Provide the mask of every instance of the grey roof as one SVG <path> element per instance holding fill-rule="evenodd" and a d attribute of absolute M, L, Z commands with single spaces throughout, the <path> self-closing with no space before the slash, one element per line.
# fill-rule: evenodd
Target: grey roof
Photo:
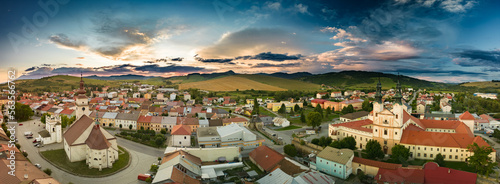
<path fill-rule="evenodd" d="M 217 130 L 217 127 L 200 127 L 197 129 L 197 133 L 198 137 L 210 137 L 217 136 L 218 138 L 219 134 Z"/>
<path fill-rule="evenodd" d="M 293 177 L 289 175 L 284 172 L 279 168 L 269 174 L 258 180 L 256 181 L 259 183 L 272 183 L 287 184 L 291 184 L 293 180 Z"/>
<path fill-rule="evenodd" d="M 46 130 L 41 130 L 43 131 L 38 132 L 40 136 L 44 138 L 49 137 L 50 137 L 50 133 Z"/>
<path fill-rule="evenodd" d="M 118 113 L 114 112 L 107 112 L 101 117 L 104 119 L 115 119 L 117 117 Z"/>
<path fill-rule="evenodd" d="M 358 111 L 360 112 L 349 113 L 341 116 L 342 118 L 351 119 L 351 120 L 354 119 L 360 118 L 366 116 L 368 116 L 369 112 L 365 111 Z"/>
<path fill-rule="evenodd" d="M 161 124 L 163 125 L 164 124 L 176 125 L 177 123 L 177 117 L 170 117 L 162 116 Z"/>
<path fill-rule="evenodd" d="M 352 150 L 348 149 L 339 149 L 327 146 L 324 150 L 320 152 L 317 156 L 318 157 L 335 162 L 341 164 L 345 165 L 353 156 L 354 154 Z"/>
<path fill-rule="evenodd" d="M 140 114 L 136 113 L 119 113 L 116 117 L 116 119 L 121 120 L 126 120 L 137 121 L 139 117 Z"/>
<path fill-rule="evenodd" d="M 58 108 L 51 108 L 46 112 L 53 112 L 53 113 L 58 110 L 60 109 Z"/>

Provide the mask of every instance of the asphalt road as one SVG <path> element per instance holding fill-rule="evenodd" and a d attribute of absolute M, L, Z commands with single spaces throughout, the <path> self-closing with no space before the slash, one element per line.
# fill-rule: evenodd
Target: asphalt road
<path fill-rule="evenodd" d="M 26 150 L 28 153 L 28 157 L 33 164 L 38 163 L 42 166 L 42 169 L 49 168 L 52 170 L 52 177 L 64 184 L 71 182 L 75 184 L 86 184 L 90 183 L 97 184 L 109 184 L 120 183 L 127 184 L 146 183 L 136 179 L 138 174 L 147 173 L 150 167 L 157 159 L 159 157 L 163 156 L 164 149 L 157 149 L 117 137 L 117 144 L 129 151 L 131 160 L 130 166 L 124 170 L 120 172 L 110 176 L 99 178 L 89 178 L 77 176 L 67 173 L 53 166 L 42 158 L 38 153 L 39 149 L 34 147 L 32 141 L 35 139 L 27 139 L 23 136 L 25 131 L 31 131 L 34 133 L 34 137 L 38 137 L 38 131 L 43 129 L 38 124 L 42 122 L 38 119 L 25 122 L 23 122 L 23 126 L 18 126 L 16 130 L 16 135 L 21 145 L 21 150 Z M 40 149 L 40 151 L 51 149 L 60 149 L 63 147 L 61 142 L 57 144 L 47 145 Z"/>

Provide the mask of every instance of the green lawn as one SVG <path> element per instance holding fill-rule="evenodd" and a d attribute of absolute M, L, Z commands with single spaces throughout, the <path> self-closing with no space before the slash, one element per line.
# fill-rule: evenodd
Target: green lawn
<path fill-rule="evenodd" d="M 306 125 L 306 123 L 302 123 L 300 120 L 300 117 L 293 117 L 289 114 L 284 114 L 283 116 L 287 118 L 290 122 L 291 124 Z M 325 122 L 331 121 L 335 118 L 341 117 L 340 116 L 340 115 L 336 113 L 331 113 L 327 115 L 322 119 L 322 123 Z M 307 114 L 314 111 L 314 109 L 309 107 L 306 107 L 304 110 L 304 114 L 307 118 Z M 294 112 L 295 116 L 296 114 L 300 115 L 300 112 Z M 322 113 L 325 115 L 325 112 Z"/>
<path fill-rule="evenodd" d="M 253 169 L 250 169 L 255 171 L 260 175 L 264 174 L 264 172 L 260 170 L 257 166 L 248 159 L 244 159 L 244 161 L 245 165 L 249 166 Z"/>
<path fill-rule="evenodd" d="M 298 126 L 292 125 L 290 125 L 290 126 L 278 129 L 275 130 L 278 131 L 282 131 L 296 129 L 303 128 Z"/>
<path fill-rule="evenodd" d="M 276 117 L 276 116 L 275 114 L 270 112 L 263 107 L 261 106 L 259 106 L 259 111 L 260 115 L 266 115 L 272 117 Z"/>
<path fill-rule="evenodd" d="M 97 169 L 89 169 L 85 162 L 85 160 L 76 162 L 70 162 L 66 155 L 65 151 L 62 149 L 45 151 L 40 153 L 53 164 L 65 169 L 65 170 L 70 172 L 70 173 L 79 175 L 95 177 L 98 176 L 104 176 L 113 173 L 122 168 L 126 167 L 129 161 L 129 153 L 125 151 L 122 147 L 119 147 L 120 152 L 119 153 L 119 159 L 113 164 L 113 168 L 105 168 L 100 171 Z"/>

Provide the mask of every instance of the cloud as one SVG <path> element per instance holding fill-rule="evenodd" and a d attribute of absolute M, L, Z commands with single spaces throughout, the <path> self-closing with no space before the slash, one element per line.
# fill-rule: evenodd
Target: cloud
<path fill-rule="evenodd" d="M 53 67 L 31 67 L 25 70 L 23 74 L 19 79 L 33 79 L 56 75 L 68 75 L 79 76 L 81 72 L 84 76 L 95 75 L 102 76 L 119 75 L 135 74 L 137 75 L 160 76 L 170 76 L 183 75 L 188 73 L 199 72 L 209 72 L 213 70 L 202 68 L 204 67 L 189 66 L 173 65 L 161 66 L 157 64 L 139 66 L 135 65 L 127 64 L 123 64 L 121 65 L 113 65 L 97 67 L 61 67 L 57 68 Z"/>
<path fill-rule="evenodd" d="M 201 49 L 196 53 L 203 58 L 231 58 L 248 55 L 253 55 L 264 52 L 285 53 L 297 54 L 303 52 L 301 42 L 301 38 L 298 36 L 282 29 L 272 28 L 247 28 L 240 31 L 224 34 L 218 42 L 213 45 Z M 281 43 L 286 41 L 286 44 Z"/>
<path fill-rule="evenodd" d="M 228 58 L 224 59 L 210 59 L 196 58 L 196 60 L 204 63 L 229 63 L 235 59 Z"/>
<path fill-rule="evenodd" d="M 451 54 L 457 57 L 459 57 L 452 60 L 455 64 L 466 67 L 479 66 L 485 66 L 496 67 L 500 68 L 500 50 L 495 50 L 489 51 L 479 50 L 465 49 L 458 52 L 457 52 Z"/>
<path fill-rule="evenodd" d="M 308 6 L 307 5 L 299 4 L 295 4 L 291 9 L 292 12 L 295 12 L 303 14 L 312 15 L 308 10 Z"/>
<path fill-rule="evenodd" d="M 53 43 L 62 47 L 95 54 L 109 59 L 126 61 L 141 60 L 150 58 L 153 53 L 152 45 L 162 40 L 168 39 L 183 32 L 187 29 L 186 26 L 177 24 L 174 20 L 168 19 L 160 19 L 156 20 L 136 18 L 129 18 L 126 16 L 115 16 L 113 11 L 100 11 L 90 18 L 92 33 L 85 35 L 86 38 L 71 38 L 62 33 L 52 35 L 48 39 Z M 84 39 L 87 41 L 80 41 Z"/>
<path fill-rule="evenodd" d="M 171 58 L 171 61 L 177 61 L 179 62 L 183 61 L 184 58 L 180 57 L 175 57 L 177 58 Z"/>
<path fill-rule="evenodd" d="M 239 59 L 246 60 L 250 60 L 250 59 L 255 60 L 259 60 L 278 61 L 293 60 L 297 60 L 303 57 L 303 56 L 299 54 L 297 55 L 279 54 L 277 54 L 269 52 L 265 52 L 252 56 L 241 56 L 235 57 L 235 60 L 241 60 Z"/>
<path fill-rule="evenodd" d="M 85 50 L 87 46 L 86 45 L 83 41 L 80 41 L 70 40 L 67 35 L 61 33 L 59 34 L 53 35 L 49 37 L 49 41 L 50 41 L 58 45 L 68 48 L 76 50 Z"/>
<path fill-rule="evenodd" d="M 440 6 L 445 10 L 449 12 L 456 13 L 463 13 L 475 6 L 477 3 L 476 1 L 470 1 L 472 0 L 467 1 L 461 0 L 445 0 L 441 2 Z"/>
<path fill-rule="evenodd" d="M 265 4 L 267 8 L 274 10 L 280 10 L 281 8 L 281 3 L 279 2 L 266 2 Z"/>
<path fill-rule="evenodd" d="M 264 63 L 259 63 L 252 66 L 253 67 L 260 68 L 277 67 L 281 67 L 279 68 L 286 67 L 296 67 L 301 65 L 301 63 L 288 63 L 280 64 Z"/>
<path fill-rule="evenodd" d="M 74 59 L 85 59 L 85 57 L 77 57 Z"/>

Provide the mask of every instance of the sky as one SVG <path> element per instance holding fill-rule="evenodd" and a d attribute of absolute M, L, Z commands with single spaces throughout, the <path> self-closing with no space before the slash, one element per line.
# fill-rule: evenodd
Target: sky
<path fill-rule="evenodd" d="M 286 0 L 265 1 L 243 0 L 144 1 L 140 0 L 112 1 L 41 0 L 37 1 L 20 0 L 16 1 L 2 1 L 0 8 L 0 65 L 0 82 L 7 82 L 7 70 L 15 70 L 19 79 L 33 79 L 54 75 L 92 75 L 105 76 L 130 74 L 167 77 L 197 73 L 225 72 L 231 70 L 237 73 L 309 72 L 314 74 L 352 70 L 373 71 L 405 75 L 426 80 L 452 83 L 500 79 L 500 0 L 359 0 L 355 1 L 335 0 L 316 1 Z"/>

